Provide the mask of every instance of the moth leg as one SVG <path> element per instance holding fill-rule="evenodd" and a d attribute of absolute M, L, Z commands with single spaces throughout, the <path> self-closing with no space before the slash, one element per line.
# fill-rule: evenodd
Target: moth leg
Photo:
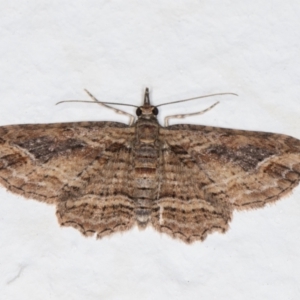
<path fill-rule="evenodd" d="M 96 102 L 100 105 L 101 105 L 109 109 L 110 109 L 119 114 L 122 114 L 128 116 L 130 118 L 129 122 L 129 126 L 130 126 L 134 123 L 135 119 L 135 115 L 134 117 L 133 115 L 121 110 L 115 108 L 103 103 L 103 102 L 100 101 L 95 97 L 87 90 L 85 89 L 84 91 Z"/>
<path fill-rule="evenodd" d="M 218 104 L 220 103 L 218 102 L 215 103 L 206 109 L 198 112 L 186 114 L 183 114 L 173 115 L 165 117 L 164 122 L 165 127 L 169 126 L 169 119 L 171 118 L 175 118 L 182 119 L 189 116 L 200 115 L 210 110 Z"/>

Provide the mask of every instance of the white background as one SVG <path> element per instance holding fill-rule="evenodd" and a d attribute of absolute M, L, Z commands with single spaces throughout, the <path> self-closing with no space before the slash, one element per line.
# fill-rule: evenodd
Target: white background
<path fill-rule="evenodd" d="M 153 103 L 157 104 L 205 94 L 221 92 L 237 92 L 239 97 L 229 96 L 207 99 L 162 107 L 159 120 L 169 114 L 200 111 L 220 99 L 220 104 L 205 115 L 176 121 L 180 122 L 283 133 L 300 138 L 300 18 L 300 4 L 298 0 L 248 1 L 217 0 L 213 1 L 151 1 L 147 0 L 109 1 L 64 1 L 25 1 L 0 1 L 0 125 L 28 123 L 46 123 L 91 120 L 111 120 L 127 122 L 128 118 L 116 114 L 99 106 L 84 104 L 66 104 L 55 106 L 55 102 L 66 99 L 88 99 L 82 88 L 87 88 L 101 100 L 141 105 L 144 88 L 149 86 Z M 60 228 L 56 220 L 55 207 L 17 196 L 0 189 L 0 298 L 5 300 L 66 299 L 78 300 L 115 299 L 300 299 L 300 189 L 296 188 L 290 196 L 261 210 L 235 213 L 227 234 L 212 234 L 205 241 L 188 245 L 156 232 L 151 227 L 141 232 L 136 229 L 99 240 L 84 237 L 73 228 Z M 129 113 L 135 110 L 125 108 Z"/>

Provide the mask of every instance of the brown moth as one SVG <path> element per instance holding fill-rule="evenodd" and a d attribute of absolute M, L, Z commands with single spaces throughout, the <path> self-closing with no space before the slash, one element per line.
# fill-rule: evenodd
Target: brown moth
<path fill-rule="evenodd" d="M 233 210 L 258 208 L 275 201 L 289 193 L 300 181 L 300 140 L 280 134 L 229 129 L 187 124 L 162 127 L 157 120 L 158 108 L 150 104 L 148 88 L 146 89 L 144 103 L 136 112 L 138 119 L 132 126 L 116 122 L 84 122 L 49 124 L 15 125 L 0 127 L 0 183 L 12 192 L 30 198 L 56 205 L 58 222 L 64 226 L 72 226 L 87 236 L 96 234 L 98 238 L 116 232 L 128 230 L 136 224 L 140 229 L 151 225 L 157 230 L 189 243 L 198 240 L 204 240 L 209 233 L 216 231 L 225 232 L 231 219 Z"/>

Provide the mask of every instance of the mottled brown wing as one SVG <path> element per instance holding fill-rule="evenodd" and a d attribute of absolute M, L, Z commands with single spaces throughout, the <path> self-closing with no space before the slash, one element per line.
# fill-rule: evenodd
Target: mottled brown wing
<path fill-rule="evenodd" d="M 188 243 L 198 240 L 203 240 L 209 232 L 217 231 L 226 232 L 231 217 L 232 209 L 229 204 L 221 200 L 207 195 L 203 189 L 203 187 L 210 184 L 210 180 L 203 171 L 199 169 L 194 159 L 185 152 L 178 148 L 178 145 L 173 147 L 165 144 L 161 152 L 161 158 L 159 170 L 161 175 L 158 199 L 155 203 L 151 219 L 153 227 L 159 231 L 181 239 Z"/>
<path fill-rule="evenodd" d="M 133 138 L 134 129 L 124 124 L 112 122 L 81 122 L 79 123 L 45 124 L 25 125 L 15 125 L 0 127 L 0 183 L 5 186 L 8 190 L 26 197 L 57 205 L 57 215 L 61 225 L 72 226 L 78 229 L 86 235 L 97 233 L 98 237 L 113 232 L 127 229 L 134 224 L 134 215 L 131 201 L 123 188 L 127 178 L 131 149 L 128 145 Z"/>
<path fill-rule="evenodd" d="M 288 193 L 300 182 L 300 140 L 284 135 L 269 133 L 245 131 L 193 125 L 174 125 L 160 130 L 161 137 L 166 152 L 165 157 L 172 156 L 171 160 L 164 162 L 164 168 L 169 168 L 169 177 L 162 181 L 167 197 L 162 193 L 159 202 L 161 217 L 156 213 L 156 222 L 154 226 L 163 232 L 171 229 L 170 233 L 174 235 L 174 228 L 178 228 L 178 236 L 183 235 L 182 239 L 189 241 L 206 237 L 207 232 L 217 229 L 225 230 L 233 209 L 248 209 L 261 207 L 270 202 L 277 200 Z M 203 201 L 208 208 L 202 208 Z M 172 161 L 177 161 L 176 165 L 172 165 Z M 220 217 L 223 222 L 220 227 Z M 216 219 L 213 214 L 220 216 Z"/>

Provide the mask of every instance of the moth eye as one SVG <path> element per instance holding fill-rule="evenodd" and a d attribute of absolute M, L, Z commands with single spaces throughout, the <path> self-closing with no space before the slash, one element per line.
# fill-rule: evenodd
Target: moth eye
<path fill-rule="evenodd" d="M 159 109 L 158 111 L 157 107 L 154 107 L 152 111 L 153 115 L 156 115 L 154 116 L 158 115 Z"/>
<path fill-rule="evenodd" d="M 137 116 L 140 116 L 142 114 L 142 110 L 139 108 L 137 108 L 136 113 Z"/>

